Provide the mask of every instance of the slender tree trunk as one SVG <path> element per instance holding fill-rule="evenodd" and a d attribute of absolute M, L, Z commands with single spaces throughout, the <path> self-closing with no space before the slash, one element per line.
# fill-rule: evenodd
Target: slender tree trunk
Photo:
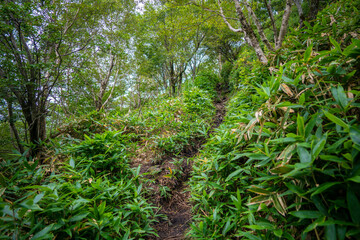
<path fill-rule="evenodd" d="M 239 20 L 242 26 L 243 30 L 246 34 L 247 37 L 246 38 L 249 44 L 254 48 L 255 52 L 259 59 L 263 64 L 267 64 L 268 62 L 268 60 L 265 55 L 263 51 L 255 34 L 255 33 L 250 25 L 247 21 L 243 12 L 242 11 L 239 0 L 233 0 L 235 4 L 236 11 L 238 15 Z"/>
<path fill-rule="evenodd" d="M 170 77 L 169 75 L 170 79 L 170 94 L 171 96 L 175 96 L 176 92 L 176 78 L 175 73 L 174 64 L 171 60 L 170 62 Z"/>
<path fill-rule="evenodd" d="M 302 28 L 303 26 L 303 22 L 305 21 L 305 17 L 303 13 L 303 10 L 301 4 L 301 0 L 293 0 L 297 8 L 300 20 L 300 23 L 299 27 Z"/>
<path fill-rule="evenodd" d="M 43 93 L 44 92 L 40 102 L 39 111 L 39 136 L 40 140 L 44 141 L 46 138 L 46 119 L 47 111 L 46 107 L 47 99 L 45 96 L 47 96 L 48 92 L 48 88 L 46 84 L 44 87 Z"/>
<path fill-rule="evenodd" d="M 274 51 L 274 49 L 271 45 L 269 41 L 265 35 L 262 27 L 260 22 L 259 21 L 257 17 L 250 6 L 247 2 L 246 0 L 243 2 L 247 9 L 256 26 L 260 37 L 263 42 L 270 51 Z"/>
<path fill-rule="evenodd" d="M 25 133 L 24 136 L 24 140 L 23 141 L 28 144 L 29 143 L 28 134 L 27 124 L 26 120 L 23 120 L 24 128 L 25 131 L 23 132 Z"/>
<path fill-rule="evenodd" d="M 275 20 L 273 14 L 271 6 L 271 0 L 267 1 L 268 0 L 264 0 L 264 2 L 266 6 L 267 10 L 269 14 L 272 26 L 274 35 L 274 42 L 276 47 L 277 43 L 278 32 L 277 28 L 275 24 Z"/>
<path fill-rule="evenodd" d="M 277 43 L 275 49 L 277 50 L 281 48 L 283 40 L 284 40 L 286 33 L 286 32 L 288 28 L 288 24 L 291 12 L 292 3 L 291 0 L 287 0 L 285 10 L 283 16 L 281 27 L 280 29 L 278 38 Z"/>
<path fill-rule="evenodd" d="M 113 68 L 116 63 L 115 58 L 114 56 L 111 56 L 111 60 L 109 68 L 107 73 L 105 77 L 100 80 L 100 89 L 99 93 L 96 97 L 96 101 L 95 103 L 97 112 L 98 111 L 100 111 L 103 107 L 103 99 L 106 92 L 107 87 L 109 83 L 110 77 L 112 73 Z"/>
<path fill-rule="evenodd" d="M 10 129 L 12 132 L 15 138 L 17 145 L 17 147 L 20 153 L 23 154 L 24 152 L 24 148 L 22 144 L 16 127 L 14 118 L 13 113 L 13 109 L 11 100 L 7 100 L 8 111 L 8 115 L 9 121 Z"/>
<path fill-rule="evenodd" d="M 218 57 L 219 67 L 219 71 L 221 74 L 222 68 L 222 56 L 220 52 Z"/>
<path fill-rule="evenodd" d="M 309 11 L 308 19 L 311 20 L 315 19 L 319 10 L 320 6 L 320 0 L 308 0 L 309 4 L 310 13 Z"/>

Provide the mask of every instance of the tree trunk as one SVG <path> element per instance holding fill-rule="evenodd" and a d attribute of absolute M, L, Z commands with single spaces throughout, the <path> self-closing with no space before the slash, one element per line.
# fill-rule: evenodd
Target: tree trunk
<path fill-rule="evenodd" d="M 273 14 L 271 6 L 270 1 L 264 0 L 264 2 L 266 6 L 267 10 L 269 14 L 272 26 L 274 35 L 274 41 L 276 47 L 277 43 L 278 32 L 277 28 L 275 24 L 275 20 Z"/>
<path fill-rule="evenodd" d="M 256 26 L 260 37 L 263 42 L 270 51 L 274 51 L 274 49 L 271 45 L 269 41 L 265 35 L 262 27 L 261 24 L 250 6 L 247 2 L 246 0 L 244 2 L 244 4 L 246 7 Z"/>
<path fill-rule="evenodd" d="M 292 4 L 291 0 L 287 0 L 285 9 L 279 34 L 276 47 L 274 48 L 277 50 L 281 48 L 283 40 L 284 40 L 286 32 L 288 27 L 288 23 L 290 16 L 291 12 L 291 8 Z"/>
<path fill-rule="evenodd" d="M 258 58 L 263 64 L 267 64 L 268 60 L 265 55 L 263 51 L 255 34 L 255 33 L 250 25 L 247 21 L 243 12 L 242 12 L 239 0 L 233 0 L 235 4 L 236 11 L 238 15 L 239 20 L 246 35 L 245 39 L 249 42 L 247 43 L 253 47 Z"/>
<path fill-rule="evenodd" d="M 305 20 L 304 13 L 303 15 L 303 10 L 301 4 L 301 0 L 293 0 L 297 8 L 300 20 L 300 23 L 299 28 L 302 28 L 304 24 L 303 23 Z"/>
<path fill-rule="evenodd" d="M 222 56 L 220 52 L 218 56 L 219 68 L 219 69 L 220 74 L 222 70 Z"/>
<path fill-rule="evenodd" d="M 106 76 L 100 80 L 100 89 L 99 93 L 96 97 L 95 106 L 97 111 L 100 111 L 103 107 L 103 99 L 106 92 L 107 87 L 109 83 L 110 78 L 112 73 L 113 68 L 116 63 L 115 57 L 112 54 L 110 65 Z"/>
<path fill-rule="evenodd" d="M 24 148 L 22 144 L 16 127 L 15 122 L 13 115 L 12 101 L 11 100 L 7 100 L 8 110 L 8 114 L 10 129 L 12 132 L 15 138 L 17 145 L 17 147 L 20 153 L 23 154 L 24 152 Z"/>
<path fill-rule="evenodd" d="M 169 75 L 170 81 L 170 94 L 171 96 L 175 96 L 176 92 L 176 78 L 175 73 L 174 64 L 171 60 L 170 62 L 170 77 Z"/>
<path fill-rule="evenodd" d="M 310 11 L 308 16 L 308 20 L 314 20 L 316 17 L 320 7 L 320 0 L 308 0 L 309 4 L 309 7 Z"/>

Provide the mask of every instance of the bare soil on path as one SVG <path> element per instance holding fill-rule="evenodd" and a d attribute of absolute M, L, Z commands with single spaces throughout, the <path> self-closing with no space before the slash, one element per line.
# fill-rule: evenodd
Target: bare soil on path
<path fill-rule="evenodd" d="M 170 156 L 166 155 L 161 157 L 160 161 L 154 162 L 139 162 L 133 166 L 141 164 L 141 168 L 140 172 L 147 174 L 148 178 L 153 180 L 151 184 L 145 187 L 150 188 L 152 193 L 149 199 L 159 208 L 159 212 L 163 217 L 158 218 L 159 222 L 152 227 L 157 231 L 159 238 L 154 237 L 148 239 L 159 239 L 163 240 L 180 239 L 186 239 L 185 235 L 190 225 L 192 218 L 190 198 L 190 193 L 187 187 L 187 182 L 191 176 L 192 168 L 192 163 L 190 159 L 196 156 L 204 143 L 206 142 L 206 138 L 199 138 L 194 140 L 193 145 L 186 148 L 181 154 L 174 156 Z M 211 128 L 208 133 L 208 137 L 222 122 L 226 112 L 225 106 L 227 99 L 226 95 L 227 91 L 221 84 L 217 84 L 217 90 L 218 95 L 214 102 L 216 109 L 216 113 Z M 178 171 L 174 178 L 168 176 L 174 171 Z"/>

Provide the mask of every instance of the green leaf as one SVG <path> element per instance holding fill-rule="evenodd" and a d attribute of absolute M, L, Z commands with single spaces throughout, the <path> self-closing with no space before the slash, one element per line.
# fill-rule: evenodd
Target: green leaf
<path fill-rule="evenodd" d="M 85 218 L 90 213 L 80 213 L 74 216 L 69 219 L 69 222 L 78 222 Z"/>
<path fill-rule="evenodd" d="M 244 169 L 240 168 L 241 169 L 238 169 L 230 174 L 226 179 L 225 181 L 227 182 L 232 178 L 240 174 Z"/>
<path fill-rule="evenodd" d="M 312 195 L 311 199 L 314 203 L 316 207 L 323 215 L 328 216 L 329 216 L 328 211 L 326 207 L 322 201 L 321 197 L 317 195 L 313 196 Z"/>
<path fill-rule="evenodd" d="M 34 235 L 31 239 L 33 240 L 38 239 L 49 238 L 46 236 L 52 229 L 54 224 L 52 224 L 48 226 L 43 229 L 39 232 Z"/>
<path fill-rule="evenodd" d="M 308 232 L 309 232 L 315 229 L 317 226 L 325 221 L 325 216 L 324 216 L 322 217 L 321 217 L 317 219 L 312 223 L 306 227 L 304 231 L 305 233 Z"/>
<path fill-rule="evenodd" d="M 38 210 L 40 211 L 44 209 L 40 208 L 38 204 L 34 204 L 33 199 L 28 199 L 24 201 L 25 202 L 20 203 L 20 207 L 21 206 L 28 209 L 32 210 L 36 211 L 34 210 Z"/>
<path fill-rule="evenodd" d="M 356 176 L 352 177 L 346 180 L 348 181 L 352 181 L 358 183 L 360 183 L 360 176 Z"/>
<path fill-rule="evenodd" d="M 75 168 L 75 162 L 73 158 L 71 158 L 69 162 L 69 165 L 73 168 Z"/>
<path fill-rule="evenodd" d="M 100 216 L 104 214 L 103 213 L 105 212 L 106 205 L 106 201 L 103 201 L 98 207 L 98 212 Z"/>
<path fill-rule="evenodd" d="M 41 193 L 39 194 L 34 198 L 33 203 L 36 204 L 37 203 L 43 198 L 44 194 L 45 193 Z"/>
<path fill-rule="evenodd" d="M 323 136 L 322 139 L 313 146 L 312 145 L 311 153 L 312 161 L 314 161 L 316 159 L 323 149 L 326 143 L 326 136 Z"/>
<path fill-rule="evenodd" d="M 299 105 L 304 105 L 306 98 L 305 93 L 304 93 L 300 95 L 299 101 Z"/>
<path fill-rule="evenodd" d="M 291 172 L 294 168 L 292 166 L 286 165 L 281 165 L 279 166 L 278 166 L 274 168 L 270 169 L 271 173 L 278 174 L 285 174 Z"/>
<path fill-rule="evenodd" d="M 320 159 L 333 162 L 341 163 L 345 163 L 349 162 L 349 161 L 342 158 L 336 157 L 338 156 L 328 155 L 320 155 Z"/>
<path fill-rule="evenodd" d="M 360 210 L 359 205 L 360 207 L 360 202 L 356 195 L 356 193 L 351 189 L 353 188 L 348 187 L 347 194 L 347 201 L 348 207 L 352 221 L 357 224 L 360 224 Z"/>
<path fill-rule="evenodd" d="M 304 54 L 304 62 L 308 62 L 310 58 L 312 52 L 313 44 L 310 44 L 307 48 Z"/>
<path fill-rule="evenodd" d="M 296 142 L 296 139 L 291 137 L 287 137 L 285 138 L 279 138 L 271 140 L 269 141 L 272 143 L 287 143 Z"/>
<path fill-rule="evenodd" d="M 303 219 L 315 219 L 320 217 L 324 215 L 322 214 L 318 211 L 312 211 L 302 210 L 300 211 L 290 212 L 290 214 L 296 217 Z"/>
<path fill-rule="evenodd" d="M 317 113 L 316 115 L 313 115 L 306 125 L 305 130 L 305 137 L 307 138 L 310 134 L 314 127 L 318 118 L 318 117 Z"/>
<path fill-rule="evenodd" d="M 304 190 L 297 186 L 292 184 L 293 183 L 286 182 L 285 184 L 289 190 L 299 195 L 303 195 L 305 192 Z"/>
<path fill-rule="evenodd" d="M 337 51 L 341 53 L 342 53 L 340 45 L 330 36 L 329 37 L 330 41 L 334 46 Z"/>
<path fill-rule="evenodd" d="M 226 233 L 233 227 L 229 224 L 231 224 L 231 217 L 226 223 L 224 228 L 222 232 L 222 235 L 225 236 L 226 236 Z"/>
<path fill-rule="evenodd" d="M 360 131 L 359 129 L 354 127 L 355 126 L 351 126 L 350 129 L 350 136 L 352 140 L 355 144 L 360 145 Z"/>
<path fill-rule="evenodd" d="M 261 240 L 263 239 L 257 236 L 255 236 L 248 232 L 239 231 L 239 233 L 234 236 L 237 237 L 245 237 L 245 239 L 254 240 Z"/>
<path fill-rule="evenodd" d="M 335 224 L 332 224 L 325 227 L 325 236 L 326 240 L 337 240 L 336 228 Z"/>
<path fill-rule="evenodd" d="M 278 237 L 281 237 L 283 234 L 283 230 L 281 229 L 277 229 L 273 230 L 274 235 Z"/>
<path fill-rule="evenodd" d="M 349 132 L 349 126 L 343 121 L 337 117 L 330 113 L 326 111 L 324 111 L 325 116 L 331 121 L 340 126 L 343 127 L 346 132 Z"/>
<path fill-rule="evenodd" d="M 297 121 L 298 135 L 299 135 L 303 137 L 305 137 L 305 131 L 304 122 L 304 118 L 300 116 L 300 115 L 299 113 L 297 117 Z"/>
<path fill-rule="evenodd" d="M 311 161 L 311 156 L 309 152 L 303 147 L 299 146 L 297 146 L 297 152 L 299 156 L 301 164 L 302 163 L 312 162 Z"/>
<path fill-rule="evenodd" d="M 302 105 L 294 104 L 287 101 L 279 103 L 276 107 L 278 108 L 282 107 L 295 108 L 303 108 L 304 106 Z"/>
<path fill-rule="evenodd" d="M 270 195 L 271 193 L 271 192 L 265 189 L 254 186 L 250 186 L 252 187 L 248 189 L 249 191 L 262 195 Z"/>
<path fill-rule="evenodd" d="M 272 230 L 276 228 L 272 225 L 273 224 L 262 222 L 256 222 L 256 225 L 246 225 L 242 227 L 248 228 L 254 230 Z"/>
<path fill-rule="evenodd" d="M 348 104 L 348 100 L 345 92 L 342 86 L 340 84 L 337 88 L 333 87 L 331 89 L 332 94 L 336 101 L 338 105 L 344 109 L 346 108 Z"/>
<path fill-rule="evenodd" d="M 321 193 L 329 188 L 330 188 L 335 185 L 341 184 L 343 182 L 328 182 L 326 183 L 319 185 L 321 186 L 316 187 L 314 192 L 311 195 L 312 198 L 313 196 Z M 310 190 L 311 191 L 314 189 Z"/>

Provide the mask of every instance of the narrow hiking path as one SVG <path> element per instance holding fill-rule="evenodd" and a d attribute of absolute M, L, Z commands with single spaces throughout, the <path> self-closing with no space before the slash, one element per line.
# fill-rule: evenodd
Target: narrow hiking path
<path fill-rule="evenodd" d="M 141 166 L 140 172 L 147 176 L 152 182 L 145 187 L 152 189 L 153 194 L 149 198 L 159 209 L 159 213 L 164 217 L 158 218 L 159 222 L 152 227 L 157 231 L 159 238 L 149 238 L 152 239 L 160 239 L 164 240 L 177 239 L 184 239 L 192 219 L 191 209 L 192 207 L 189 201 L 190 195 L 187 184 L 192 172 L 192 165 L 191 158 L 196 156 L 206 141 L 204 138 L 194 139 L 193 146 L 189 147 L 179 154 L 175 156 L 170 156 L 166 155 L 161 157 L 160 161 L 155 162 L 145 161 L 138 161 Z M 213 103 L 216 108 L 216 111 L 211 128 L 208 133 L 208 136 L 222 123 L 226 112 L 225 105 L 227 100 L 227 88 L 220 84 L 216 86 L 217 96 Z"/>

